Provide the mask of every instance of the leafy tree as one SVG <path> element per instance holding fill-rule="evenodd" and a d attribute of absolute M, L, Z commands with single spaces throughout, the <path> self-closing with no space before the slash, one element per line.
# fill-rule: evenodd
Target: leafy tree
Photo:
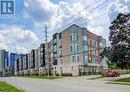
<path fill-rule="evenodd" d="M 118 65 L 116 66 L 123 69 L 125 68 L 130 69 L 130 13 L 128 14 L 119 14 L 116 19 L 112 22 L 110 28 L 109 26 L 110 31 L 109 38 L 111 44 L 111 48 L 110 46 L 108 51 L 108 48 L 106 48 L 102 51 L 101 55 L 102 59 L 104 56 L 107 56 L 109 60 L 113 63 L 115 63 Z"/>

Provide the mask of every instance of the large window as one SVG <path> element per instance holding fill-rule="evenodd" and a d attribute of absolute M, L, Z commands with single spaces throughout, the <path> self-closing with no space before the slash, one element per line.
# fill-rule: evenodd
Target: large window
<path fill-rule="evenodd" d="M 86 41 L 87 41 L 87 36 L 85 35 L 83 35 L 83 40 Z"/>
<path fill-rule="evenodd" d="M 79 40 L 79 36 L 78 33 L 71 33 L 70 35 L 70 39 L 71 43 L 73 41 L 78 41 Z"/>
<path fill-rule="evenodd" d="M 77 52 L 79 51 L 79 47 L 77 43 L 73 43 L 72 45 L 71 43 L 71 51 L 72 53 Z"/>
<path fill-rule="evenodd" d="M 79 55 L 72 55 L 72 56 L 71 59 L 72 57 L 72 62 L 79 62 Z"/>
<path fill-rule="evenodd" d="M 55 45 L 53 45 L 53 51 L 56 52 L 57 50 L 57 46 Z"/>
<path fill-rule="evenodd" d="M 84 45 L 83 48 L 83 50 L 87 51 L 87 45 Z"/>
<path fill-rule="evenodd" d="M 62 48 L 62 40 L 60 40 L 59 43 L 59 48 Z"/>
<path fill-rule="evenodd" d="M 62 33 L 60 31 L 59 35 L 59 39 L 62 39 Z"/>

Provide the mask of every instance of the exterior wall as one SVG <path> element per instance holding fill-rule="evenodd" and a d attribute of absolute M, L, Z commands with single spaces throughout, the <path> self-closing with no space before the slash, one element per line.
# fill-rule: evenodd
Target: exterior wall
<path fill-rule="evenodd" d="M 49 52 L 48 50 L 49 57 L 48 55 L 49 67 L 49 71 L 50 75 L 53 75 L 53 67 L 52 69 L 53 65 L 53 54 L 52 49 L 53 51 L 52 44 L 52 39 L 48 44 L 48 48 Z"/>
<path fill-rule="evenodd" d="M 4 68 L 4 63 L 5 61 L 4 56 L 5 50 L 0 50 L 0 76 L 4 76 L 5 75 L 4 71 L 5 73 Z"/>
<path fill-rule="evenodd" d="M 91 73 L 96 73 L 97 69 L 99 69 L 100 65 L 100 50 L 97 50 L 101 47 L 99 46 L 101 38 L 100 40 L 99 38 L 100 37 L 88 31 L 86 28 L 82 28 L 76 25 L 72 25 L 63 31 L 59 33 L 54 34 L 53 37 L 53 45 L 52 43 L 53 49 L 53 72 L 56 73 L 60 73 L 58 74 L 65 73 L 72 73 L 73 76 L 84 75 Z"/>
<path fill-rule="evenodd" d="M 53 50 L 53 57 L 56 52 L 57 59 L 55 60 L 57 60 L 57 64 L 54 64 L 54 67 L 53 67 L 55 71 L 55 73 L 60 73 L 58 74 L 65 73 L 71 73 L 75 76 L 79 75 L 79 65 L 83 64 L 83 55 L 82 53 L 80 54 L 78 53 L 82 52 L 83 52 L 83 46 L 82 33 L 83 35 L 82 30 L 83 29 L 79 27 L 75 25 L 73 25 L 71 26 L 63 31 L 64 32 L 59 33 L 59 34 L 57 33 L 53 35 L 53 42 L 56 38 L 56 43 L 55 43 L 53 43 L 53 48 L 54 48 L 54 45 L 56 44 L 56 48 L 55 52 L 54 49 Z M 59 37 L 61 34 L 61 38 Z"/>
<path fill-rule="evenodd" d="M 14 75 L 15 73 L 15 65 L 17 58 L 17 54 L 13 53 L 10 53 L 10 57 L 9 62 L 10 60 L 9 65 L 10 75 Z"/>

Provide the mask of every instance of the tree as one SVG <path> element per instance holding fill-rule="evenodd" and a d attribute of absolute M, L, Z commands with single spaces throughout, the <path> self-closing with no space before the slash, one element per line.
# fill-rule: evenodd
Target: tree
<path fill-rule="evenodd" d="M 111 63 L 117 64 L 117 67 L 124 69 L 125 68 L 130 69 L 130 13 L 128 14 L 119 14 L 116 19 L 112 22 L 110 28 L 109 26 L 110 31 L 109 38 L 111 45 L 111 47 L 106 48 L 102 51 L 100 55 L 101 55 L 101 57 L 102 59 L 105 55 Z"/>

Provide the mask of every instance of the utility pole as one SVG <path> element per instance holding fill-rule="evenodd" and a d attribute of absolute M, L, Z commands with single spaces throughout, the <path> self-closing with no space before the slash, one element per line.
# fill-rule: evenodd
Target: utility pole
<path fill-rule="evenodd" d="M 45 59 L 47 66 L 47 74 L 49 77 L 49 69 L 50 71 L 49 67 L 50 69 L 49 64 L 49 60 L 48 57 L 49 57 L 48 53 L 49 55 L 48 50 L 49 52 L 48 47 L 48 35 L 47 26 L 45 26 L 45 49 L 46 47 L 45 52 Z"/>

